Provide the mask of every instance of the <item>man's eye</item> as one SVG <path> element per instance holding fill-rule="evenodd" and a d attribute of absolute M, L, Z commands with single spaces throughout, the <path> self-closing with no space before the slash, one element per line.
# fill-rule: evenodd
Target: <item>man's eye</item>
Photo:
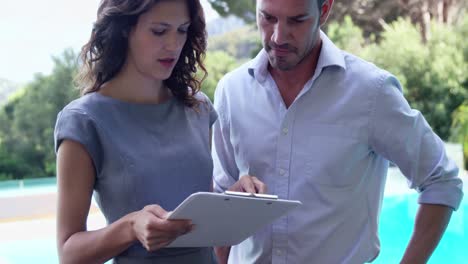
<path fill-rule="evenodd" d="M 274 21 L 274 17 L 269 15 L 263 15 L 264 19 L 268 21 Z"/>
<path fill-rule="evenodd" d="M 291 21 L 292 24 L 299 24 L 305 22 L 303 20 L 293 19 Z"/>

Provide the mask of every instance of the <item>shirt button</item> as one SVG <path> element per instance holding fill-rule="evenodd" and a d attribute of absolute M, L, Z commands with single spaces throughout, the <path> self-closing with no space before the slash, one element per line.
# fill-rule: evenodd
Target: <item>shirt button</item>
<path fill-rule="evenodd" d="M 281 256 L 283 253 L 283 251 L 279 249 L 277 249 L 276 252 L 277 255 Z"/>
<path fill-rule="evenodd" d="M 279 172 L 281 176 L 284 176 L 286 173 L 287 172 L 283 169 L 280 169 Z"/>
<path fill-rule="evenodd" d="M 285 135 L 287 135 L 289 131 L 287 127 L 285 127 L 282 129 L 282 133 Z"/>

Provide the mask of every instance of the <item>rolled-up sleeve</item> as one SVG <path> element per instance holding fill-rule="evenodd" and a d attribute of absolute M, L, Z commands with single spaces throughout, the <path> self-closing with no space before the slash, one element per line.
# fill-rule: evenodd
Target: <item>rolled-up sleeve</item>
<path fill-rule="evenodd" d="M 375 92 L 375 99 L 370 122 L 370 144 L 374 151 L 395 163 L 410 182 L 410 187 L 420 192 L 419 203 L 447 205 L 457 211 L 463 197 L 462 182 L 458 175 L 459 171 L 454 162 L 447 157 L 443 142 L 433 131 L 421 113 L 411 108 L 402 93 L 401 87 L 397 79 L 392 76 L 382 76 Z"/>
<path fill-rule="evenodd" d="M 235 160 L 234 151 L 230 141 L 230 132 L 226 103 L 226 98 L 223 89 L 223 80 L 221 80 L 216 89 L 214 100 L 214 107 L 218 115 L 218 119 L 213 125 L 212 130 L 213 136 L 212 154 L 214 169 L 213 182 L 215 192 L 223 192 L 231 186 L 238 180 L 239 174 Z"/>

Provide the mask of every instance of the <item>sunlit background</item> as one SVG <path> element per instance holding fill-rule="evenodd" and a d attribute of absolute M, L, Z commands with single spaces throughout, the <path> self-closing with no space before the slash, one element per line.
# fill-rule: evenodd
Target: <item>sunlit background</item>
<path fill-rule="evenodd" d="M 16 83 L 25 83 L 32 80 L 35 73 L 49 74 L 54 66 L 50 56 L 59 56 L 66 47 L 78 51 L 90 36 L 92 25 L 95 20 L 99 0 L 72 1 L 68 0 L 54 0 L 38 1 L 28 0 L 19 2 L 2 0 L 0 11 L 0 78 L 5 78 Z M 219 16 L 215 13 L 206 0 L 202 0 L 208 22 Z"/>

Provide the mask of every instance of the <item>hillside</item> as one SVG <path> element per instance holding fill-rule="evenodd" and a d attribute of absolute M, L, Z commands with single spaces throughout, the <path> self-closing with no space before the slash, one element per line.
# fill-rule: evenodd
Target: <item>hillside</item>
<path fill-rule="evenodd" d="M 209 37 L 211 37 L 224 34 L 225 33 L 241 27 L 245 26 L 245 22 L 241 19 L 237 17 L 233 16 L 230 16 L 226 17 L 220 17 L 213 20 L 208 23 L 207 24 L 207 33 Z"/>
<path fill-rule="evenodd" d="M 248 59 L 252 57 L 254 52 L 258 51 L 260 47 L 260 39 L 259 34 L 255 27 L 251 25 L 243 25 L 245 26 L 237 27 L 221 34 L 209 37 L 208 40 L 208 51 L 222 51 L 237 59 Z"/>

